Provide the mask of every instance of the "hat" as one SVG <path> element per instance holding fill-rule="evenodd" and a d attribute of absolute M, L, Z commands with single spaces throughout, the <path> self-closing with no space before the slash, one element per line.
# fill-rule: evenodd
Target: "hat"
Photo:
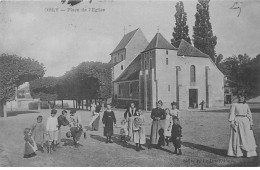
<path fill-rule="evenodd" d="M 51 114 L 56 114 L 57 112 L 57 110 L 53 109 L 51 110 Z"/>
<path fill-rule="evenodd" d="M 71 132 L 69 131 L 70 132 L 66 132 L 66 137 L 69 138 L 71 137 Z"/>
<path fill-rule="evenodd" d="M 63 115 L 63 113 L 67 113 L 66 109 L 65 111 L 64 109 L 62 112 Z"/>
<path fill-rule="evenodd" d="M 173 105 L 177 105 L 177 104 L 174 100 L 171 104 L 173 107 Z"/>
<path fill-rule="evenodd" d="M 158 102 L 157 100 L 157 104 L 159 104 L 163 105 L 163 103 L 160 99 Z"/>
<path fill-rule="evenodd" d="M 172 119 L 174 120 L 175 119 L 179 120 L 180 119 L 176 116 L 173 116 Z"/>

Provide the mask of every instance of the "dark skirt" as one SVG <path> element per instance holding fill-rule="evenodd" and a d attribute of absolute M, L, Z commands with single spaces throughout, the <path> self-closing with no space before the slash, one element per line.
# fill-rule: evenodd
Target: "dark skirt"
<path fill-rule="evenodd" d="M 154 120 L 152 123 L 151 129 L 151 133 L 150 140 L 151 144 L 158 144 L 159 138 L 160 137 L 159 132 L 160 129 L 164 129 L 164 121 L 161 120 L 157 121 L 159 120 Z"/>
<path fill-rule="evenodd" d="M 98 131 L 99 129 L 99 127 L 100 115 L 99 115 L 92 124 L 92 130 Z"/>
<path fill-rule="evenodd" d="M 175 148 L 181 148 L 181 140 L 179 139 L 176 138 L 178 137 L 172 137 L 172 141 Z"/>
<path fill-rule="evenodd" d="M 26 142 L 25 143 L 24 158 L 29 158 L 35 156 L 36 156 L 36 155 L 35 151 L 31 145 L 31 143 L 30 145 L 28 141 Z"/>
<path fill-rule="evenodd" d="M 112 136 L 113 134 L 113 123 L 112 118 L 111 120 L 106 122 L 104 129 L 104 136 Z"/>

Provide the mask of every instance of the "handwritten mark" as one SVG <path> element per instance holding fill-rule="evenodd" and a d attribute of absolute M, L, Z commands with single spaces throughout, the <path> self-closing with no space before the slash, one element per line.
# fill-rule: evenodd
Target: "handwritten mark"
<path fill-rule="evenodd" d="M 260 0 L 257 0 L 253 1 L 238 1 L 234 2 L 233 6 L 229 8 L 232 9 L 239 9 L 239 12 L 237 17 L 239 17 L 242 10 L 242 8 L 244 8 L 248 6 L 253 4 L 254 6 L 256 2 L 257 3 L 260 3 Z"/>

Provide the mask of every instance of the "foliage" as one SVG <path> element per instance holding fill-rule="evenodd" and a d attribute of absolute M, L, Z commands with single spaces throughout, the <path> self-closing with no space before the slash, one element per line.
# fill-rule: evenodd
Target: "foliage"
<path fill-rule="evenodd" d="M 219 66 L 221 71 L 228 77 L 231 81 L 236 82 L 236 87 L 239 89 L 246 91 L 246 92 L 248 96 L 252 96 L 259 95 L 260 91 L 260 76 L 259 78 L 260 70 L 260 64 L 259 59 L 255 58 L 251 59 L 247 54 L 242 55 L 242 54 L 237 55 L 239 56 L 235 56 L 229 57 L 222 61 Z"/>
<path fill-rule="evenodd" d="M 187 42 L 191 44 L 191 40 L 188 33 L 189 31 L 188 25 L 186 24 L 187 20 L 187 14 L 184 10 L 184 6 L 182 1 L 180 1 L 176 3 L 175 8 L 176 6 L 175 21 L 176 21 L 175 23 L 174 32 L 172 33 L 173 37 L 173 39 L 171 39 L 171 42 L 177 41 L 183 39 L 187 41 Z"/>
<path fill-rule="evenodd" d="M 209 4 L 210 0 L 198 0 L 198 3 L 196 7 L 197 11 L 197 12 L 195 15 L 196 20 L 195 21 L 195 25 L 193 28 L 194 32 L 193 36 L 193 40 L 194 46 L 206 54 L 208 54 L 215 63 L 215 57 L 214 59 L 215 53 L 215 47 L 217 43 L 217 37 L 213 35 L 212 26 L 210 22 L 209 8 Z"/>
<path fill-rule="evenodd" d="M 17 87 L 25 82 L 31 81 L 39 78 L 44 77 L 43 76 L 45 72 L 43 64 L 39 63 L 39 62 L 29 58 L 24 58 L 14 55 L 2 54 L 0 57 L 0 103 L 1 107 L 0 112 L 1 116 L 3 113 L 3 104 L 7 101 L 13 100 L 14 99 L 16 87 Z"/>
<path fill-rule="evenodd" d="M 36 81 L 30 82 L 30 87 L 31 93 L 33 98 L 39 98 L 46 101 L 59 100 L 82 100 L 89 99 L 106 98 L 110 98 L 111 84 L 111 77 L 110 64 L 106 63 L 96 62 L 84 62 L 75 67 L 74 67 L 69 71 L 66 72 L 63 76 L 59 77 L 45 77 Z"/>
<path fill-rule="evenodd" d="M 38 98 L 43 101 L 50 101 L 57 100 L 58 96 L 57 93 L 57 89 L 58 79 L 60 78 L 54 77 L 43 77 L 43 78 L 35 80 L 30 82 L 30 92 L 32 97 L 34 98 Z"/>

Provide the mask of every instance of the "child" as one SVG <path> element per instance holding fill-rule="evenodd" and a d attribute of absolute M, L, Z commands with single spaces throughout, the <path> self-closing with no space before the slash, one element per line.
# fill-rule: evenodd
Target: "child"
<path fill-rule="evenodd" d="M 157 147 L 159 149 L 161 149 L 161 146 L 165 146 L 165 141 L 164 130 L 162 127 L 160 130 L 159 128 L 158 134 L 159 132 L 159 137 Z"/>
<path fill-rule="evenodd" d="M 182 128 L 179 124 L 179 120 L 175 115 L 173 118 L 172 134 L 172 141 L 175 148 L 174 154 L 176 154 L 181 155 L 182 153 L 180 147 L 181 149 L 181 142 L 182 132 Z M 178 151 L 180 152 L 177 152 Z"/>
<path fill-rule="evenodd" d="M 166 141 L 166 145 L 169 146 L 169 140 L 171 136 L 172 125 L 173 123 L 171 122 L 173 122 L 171 114 L 170 116 L 170 111 L 167 107 L 165 110 L 166 115 L 165 124 L 164 132 L 165 132 L 164 134 L 166 138 L 165 141 Z"/>
<path fill-rule="evenodd" d="M 29 128 L 25 128 L 24 133 L 25 146 L 24 153 L 24 158 L 30 158 L 36 156 L 35 150 L 36 152 L 37 148 L 37 147 L 35 142 L 32 137 L 30 131 L 32 130 Z"/>
<path fill-rule="evenodd" d="M 69 132 L 73 138 L 74 144 L 74 145 L 76 148 L 79 147 L 79 141 L 82 134 L 83 133 L 84 133 L 84 137 L 85 139 L 87 138 L 86 134 L 86 130 L 82 125 L 81 119 L 81 115 L 80 114 L 76 112 L 76 109 L 72 109 L 74 110 L 71 110 L 70 115 L 71 113 L 70 118 L 70 125 L 69 123 L 70 128 L 70 132 Z"/>
<path fill-rule="evenodd" d="M 144 124 L 145 122 L 143 114 L 141 109 L 137 109 L 139 110 L 134 114 L 133 125 L 133 139 L 131 139 L 135 142 L 136 146 L 136 151 L 143 150 L 144 150 L 141 146 L 141 144 L 145 144 L 146 140 L 145 133 L 145 129 Z"/>
<path fill-rule="evenodd" d="M 33 124 L 31 130 L 32 136 L 37 145 L 37 150 L 40 150 L 43 154 L 44 150 L 43 145 L 45 141 L 44 134 L 45 136 L 46 130 L 44 124 L 42 122 L 43 117 L 41 115 L 37 117 L 37 123 Z"/>
<path fill-rule="evenodd" d="M 121 125 L 116 127 L 120 128 L 120 141 L 122 142 L 126 142 L 126 135 L 128 134 L 127 131 L 127 122 L 124 118 L 121 122 Z"/>
<path fill-rule="evenodd" d="M 61 126 L 65 126 L 69 125 L 69 122 L 66 117 L 67 117 L 67 111 L 65 110 L 63 110 L 61 115 L 57 117 L 59 118 L 57 118 L 58 120 L 58 140 L 56 145 L 60 145 L 59 144 L 61 141 Z"/>
<path fill-rule="evenodd" d="M 177 103 L 173 101 L 171 104 L 172 105 L 172 109 L 170 111 L 170 115 L 173 116 L 178 117 L 176 118 L 180 119 L 180 112 L 177 108 Z"/>
<path fill-rule="evenodd" d="M 114 113 L 111 109 L 111 105 L 109 104 L 107 104 L 107 109 L 104 113 L 102 120 L 103 124 L 105 124 L 104 131 L 104 136 L 108 137 L 107 138 L 106 143 L 114 143 L 111 141 L 111 137 L 113 134 L 113 124 L 116 124 L 116 119 Z"/>
<path fill-rule="evenodd" d="M 47 120 L 47 124 L 46 129 L 49 136 L 49 139 L 48 152 L 51 153 L 51 148 L 54 151 L 56 151 L 55 146 L 56 141 L 57 143 L 58 137 L 58 120 L 56 116 L 57 110 L 53 109 L 51 111 L 51 115 Z"/>

